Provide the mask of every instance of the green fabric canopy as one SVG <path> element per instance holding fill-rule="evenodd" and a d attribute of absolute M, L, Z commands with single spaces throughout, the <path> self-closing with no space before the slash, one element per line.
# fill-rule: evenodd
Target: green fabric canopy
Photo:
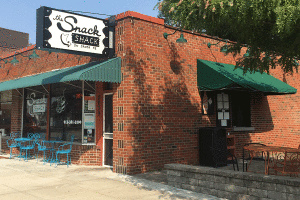
<path fill-rule="evenodd" d="M 29 87 L 33 86 L 49 84 L 61 82 L 73 81 L 78 80 L 95 81 L 110 82 L 117 83 L 121 83 L 121 58 L 117 57 L 103 62 L 92 62 L 87 64 L 61 69 L 43 73 L 30 76 L 24 77 L 18 79 L 6 81 L 0 83 L 0 91 Z"/>
<path fill-rule="evenodd" d="M 277 79 L 272 76 L 265 73 L 262 74 L 259 72 L 252 73 L 248 72 L 243 75 L 243 69 L 241 68 L 234 69 L 235 67 L 234 65 L 219 63 L 197 59 L 197 78 L 198 88 L 203 91 L 227 89 L 232 89 L 237 86 L 239 86 L 250 91 L 258 91 L 262 92 L 266 94 L 296 94 L 297 90 L 289 85 Z"/>

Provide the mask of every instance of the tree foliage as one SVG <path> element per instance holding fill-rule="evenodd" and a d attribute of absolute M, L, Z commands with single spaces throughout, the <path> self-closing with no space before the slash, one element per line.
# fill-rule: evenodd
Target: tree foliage
<path fill-rule="evenodd" d="M 235 56 L 240 53 L 242 47 L 247 47 L 249 51 L 249 56 L 239 58 L 237 62 L 237 66 L 243 66 L 244 70 L 265 72 L 269 73 L 269 67 L 274 68 L 278 65 L 282 67 L 283 71 L 292 73 L 296 70 L 298 72 L 298 61 L 300 57 L 299 51 L 300 39 L 300 4 L 299 0 L 160 0 L 155 8 L 159 9 L 159 16 L 164 18 L 172 25 L 180 26 L 185 29 L 201 33 L 204 29 L 206 34 L 224 39 L 228 39 L 235 42 L 229 44 L 228 53 L 231 52 Z"/>

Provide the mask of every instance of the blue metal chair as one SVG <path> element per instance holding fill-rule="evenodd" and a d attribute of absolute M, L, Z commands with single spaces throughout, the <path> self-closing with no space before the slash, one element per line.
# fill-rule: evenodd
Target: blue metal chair
<path fill-rule="evenodd" d="M 50 142 L 49 144 L 49 141 L 42 140 L 38 142 L 37 141 L 38 147 L 38 154 L 41 150 L 43 152 L 44 156 L 43 164 L 45 164 L 49 159 L 47 161 L 46 156 L 46 151 L 50 151 L 49 152 L 53 150 L 53 149 L 52 145 L 53 146 Z M 38 161 L 38 156 L 37 158 L 37 163 Z"/>
<path fill-rule="evenodd" d="M 38 161 L 38 155 L 40 151 L 43 151 L 44 153 L 43 152 L 44 156 L 44 165 L 45 163 L 45 151 L 49 150 L 51 149 L 47 147 L 45 143 L 46 137 L 46 133 L 39 133 L 40 135 L 39 141 L 36 143 L 38 146 L 38 152 L 36 158 L 37 156 L 37 163 Z"/>
<path fill-rule="evenodd" d="M 16 140 L 15 142 L 15 138 L 19 138 L 20 137 L 20 133 L 18 132 L 14 132 L 10 133 L 10 139 L 6 140 L 7 145 L 10 149 L 10 160 L 13 154 L 12 153 L 12 148 L 18 148 L 19 146 L 19 144 Z"/>
<path fill-rule="evenodd" d="M 37 144 L 40 137 L 40 134 L 38 133 L 32 134 L 34 133 L 30 133 L 29 132 L 28 137 L 30 140 L 26 141 L 24 141 L 24 144 L 20 145 L 20 161 L 22 157 L 22 155 L 21 157 L 23 150 L 25 150 L 24 161 L 28 161 L 28 150 L 31 151 L 29 150 L 34 150 L 35 152 L 35 145 Z"/>
<path fill-rule="evenodd" d="M 71 153 L 72 147 L 72 146 L 74 139 L 75 136 L 73 135 L 72 134 L 70 142 L 64 144 L 59 146 L 58 150 L 56 152 L 56 158 L 55 162 L 57 167 L 57 164 L 63 164 L 60 161 L 60 155 L 63 154 L 67 154 L 67 159 L 66 163 L 69 168 L 69 164 L 71 164 L 71 156 L 69 159 L 69 153 Z M 69 148 L 64 149 L 67 145 Z"/>

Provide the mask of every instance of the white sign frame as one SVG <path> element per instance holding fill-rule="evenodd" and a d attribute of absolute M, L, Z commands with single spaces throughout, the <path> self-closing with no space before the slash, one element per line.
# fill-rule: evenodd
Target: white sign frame
<path fill-rule="evenodd" d="M 109 20 L 105 20 L 101 19 L 69 12 L 67 11 L 55 9 L 47 7 L 42 7 L 37 10 L 37 49 L 48 49 L 51 51 L 87 55 L 92 54 L 100 56 L 109 57 L 111 53 L 111 50 L 114 45 L 108 43 L 113 43 L 114 38 L 109 38 L 115 36 L 109 32 L 115 33 L 113 27 L 113 32 L 109 25 Z"/>

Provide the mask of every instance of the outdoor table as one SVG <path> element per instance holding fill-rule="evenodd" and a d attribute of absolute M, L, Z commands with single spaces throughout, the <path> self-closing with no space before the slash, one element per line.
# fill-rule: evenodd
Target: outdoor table
<path fill-rule="evenodd" d="M 264 153 L 265 161 L 265 174 L 268 175 L 269 173 L 270 157 L 270 155 L 279 153 L 292 152 L 300 152 L 300 149 L 291 148 L 287 147 L 273 146 L 259 146 L 251 145 L 251 144 L 248 146 L 243 146 L 244 150 L 247 150 L 251 152 L 262 152 Z M 252 155 L 248 166 L 246 170 L 247 172 L 254 156 L 253 154 L 249 154 Z M 244 154 L 243 156 L 243 171 L 244 169 Z"/>
<path fill-rule="evenodd" d="M 49 150 L 49 157 L 48 157 L 49 159 L 45 160 L 50 162 L 50 165 L 55 162 L 56 158 L 53 157 L 53 155 L 56 150 L 56 144 L 60 144 L 65 142 L 63 141 L 56 141 L 50 140 L 52 141 L 45 141 L 47 140 L 43 141 L 45 145 L 45 143 L 48 143 L 49 144 L 49 148 L 46 150 Z M 51 159 L 50 156 L 50 152 L 51 154 Z"/>
<path fill-rule="evenodd" d="M 23 138 L 15 138 L 15 141 L 20 142 L 24 142 L 32 140 L 31 138 L 25 138 L 21 137 Z"/>

